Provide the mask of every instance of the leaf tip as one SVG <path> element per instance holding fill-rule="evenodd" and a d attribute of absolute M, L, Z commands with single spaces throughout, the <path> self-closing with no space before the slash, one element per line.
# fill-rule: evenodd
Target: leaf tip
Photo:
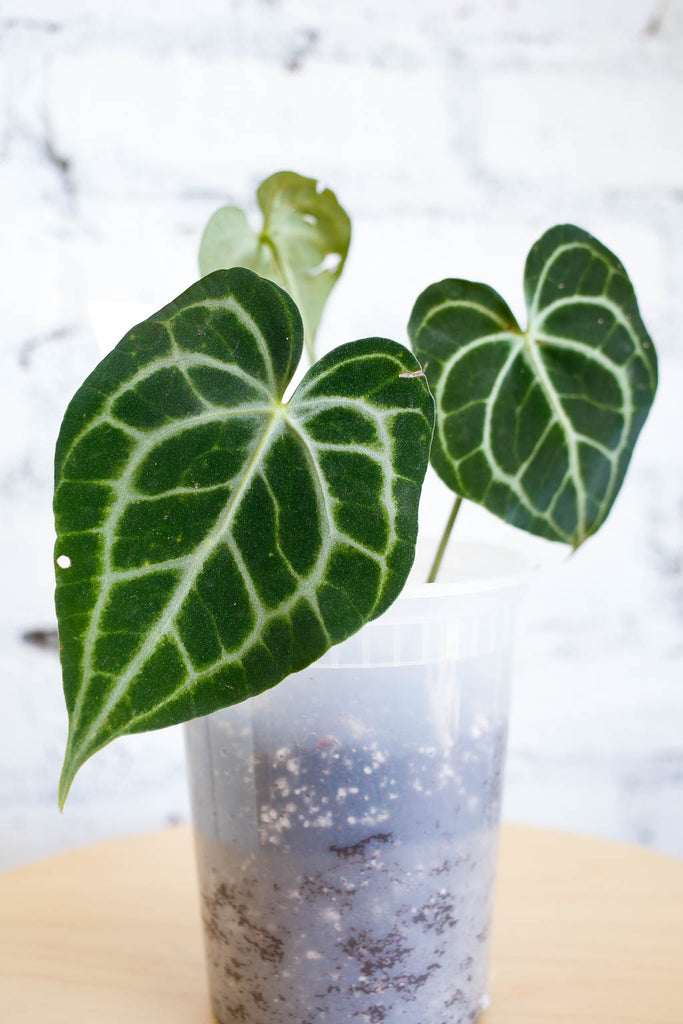
<path fill-rule="evenodd" d="M 65 803 L 69 793 L 75 772 L 69 768 L 66 759 L 64 765 L 60 778 L 58 792 L 58 804 L 60 812 L 63 812 Z"/>
<path fill-rule="evenodd" d="M 64 760 L 59 782 L 58 793 L 58 803 L 60 812 L 62 812 L 75 777 L 85 760 L 82 756 L 77 756 L 74 752 L 73 745 L 70 736 L 67 745 Z"/>

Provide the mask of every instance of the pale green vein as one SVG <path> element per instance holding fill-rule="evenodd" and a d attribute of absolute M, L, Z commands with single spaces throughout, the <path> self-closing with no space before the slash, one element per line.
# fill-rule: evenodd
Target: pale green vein
<path fill-rule="evenodd" d="M 499 326 L 503 334 L 507 333 L 514 329 L 514 325 L 492 311 L 489 307 L 476 302 L 462 299 L 450 299 L 434 305 L 423 319 L 417 329 L 417 333 L 424 329 L 434 317 L 444 310 L 463 309 L 469 309 L 481 314 Z"/>

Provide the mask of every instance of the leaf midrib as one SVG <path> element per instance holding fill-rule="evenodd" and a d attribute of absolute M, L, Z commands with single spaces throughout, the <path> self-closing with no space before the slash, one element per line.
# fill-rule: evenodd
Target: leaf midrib
<path fill-rule="evenodd" d="M 315 471 L 317 485 L 330 527 L 329 535 L 317 557 L 315 569 L 301 580 L 302 586 L 268 614 L 285 614 L 304 596 L 317 607 L 316 588 L 320 581 L 320 570 L 327 562 L 330 548 L 342 538 L 344 543 L 363 551 L 382 567 L 382 559 L 380 555 L 344 534 L 336 526 L 327 500 L 328 492 L 310 446 L 310 440 L 290 415 L 287 405 L 282 405 L 274 410 L 274 419 L 279 419 L 298 436 Z M 168 624 L 156 627 L 169 634 L 177 645 L 192 679 L 175 690 L 137 720 L 142 722 L 176 699 L 180 693 L 185 692 L 194 680 L 199 680 L 211 674 L 228 662 L 238 660 L 241 655 L 251 644 L 258 627 L 254 627 L 237 651 L 224 652 L 224 656 L 206 669 L 198 671 L 192 666 L 173 622 L 177 609 L 168 613 L 168 607 L 162 617 Z M 366 413 L 373 415 L 378 429 L 386 435 L 384 418 L 377 409 L 356 400 L 349 404 L 364 406 Z M 385 482 L 384 506 L 391 512 L 393 508 L 388 474 L 384 474 Z M 261 447 L 260 458 L 252 460 L 254 468 L 261 462 L 267 447 L 274 436 L 274 424 L 270 437 Z M 389 547 L 396 543 L 396 527 L 395 516 L 391 514 Z M 103 713 L 107 714 L 117 702 L 116 691 L 112 692 Z M 140 655 L 140 663 L 126 675 L 133 674 L 145 663 L 141 650 L 136 653 L 136 661 Z M 323 619 L 317 609 L 320 626 L 327 633 Z M 309 407 L 316 404 L 316 399 L 308 400 L 305 404 Z M 240 551 L 231 544 L 231 550 L 237 557 Z M 125 687 L 129 679 L 125 677 L 120 686 Z M 93 727 L 87 738 L 98 730 Z M 87 742 L 79 745 L 87 750 Z M 255 604 L 261 604 L 257 594 Z"/>
<path fill-rule="evenodd" d="M 90 739 L 98 730 L 99 722 L 118 702 L 129 683 L 146 662 L 154 651 L 160 634 L 170 632 L 173 621 L 205 563 L 210 551 L 216 547 L 237 511 L 243 496 L 259 466 L 281 420 L 278 412 L 282 407 L 280 401 L 272 410 L 269 420 L 255 449 L 237 485 L 230 494 L 223 513 L 213 528 L 186 559 L 186 570 L 153 627 L 149 631 L 146 639 L 130 661 L 125 671 L 117 677 L 117 682 L 108 695 L 102 706 L 97 720 L 76 749 L 87 749 Z M 91 621 L 88 637 L 84 646 L 84 677 L 90 679 L 92 675 L 92 657 L 99 632 L 101 616 L 111 591 L 110 581 L 115 575 L 109 563 L 103 577 L 103 583 Z M 80 692 L 73 713 L 74 731 L 75 733 L 87 690 L 85 686 Z M 117 502 L 125 507 L 128 498 L 122 487 Z M 258 619 L 261 602 L 257 597 L 257 606 L 254 610 Z M 111 548 L 108 542 L 106 554 L 107 562 L 111 557 Z"/>
<path fill-rule="evenodd" d="M 349 537 L 337 528 L 327 502 L 327 489 L 319 479 L 319 484 L 328 517 L 330 531 L 326 544 L 322 547 L 317 559 L 315 569 L 302 579 L 303 587 L 280 603 L 270 614 L 287 614 L 303 596 L 316 607 L 318 620 L 329 641 L 329 632 L 319 611 L 316 593 L 316 589 L 321 580 L 320 569 L 327 564 L 328 551 L 342 538 L 344 543 L 362 551 L 376 560 L 381 569 L 383 562 L 382 557 L 375 552 Z M 244 640 L 240 648 L 233 652 L 225 652 L 226 656 L 218 660 L 209 667 L 198 672 L 193 669 L 192 677 L 198 681 L 210 675 L 227 662 L 237 660 L 251 643 L 251 637 Z M 175 700 L 180 692 L 185 692 L 192 683 L 188 682 L 162 700 L 152 709 L 144 715 L 138 717 L 139 723 L 156 714 L 167 704 Z M 295 426 L 295 422 L 287 416 L 283 415 L 287 424 L 300 438 L 318 473 L 318 467 L 311 451 L 309 438 Z M 392 514 L 394 510 L 388 478 L 388 474 L 384 474 L 385 482 L 384 506 Z M 394 547 L 397 538 L 396 529 L 396 515 L 391 514 L 390 535 L 387 543 L 388 548 Z M 386 436 L 386 426 L 383 416 L 375 409 L 366 408 L 368 412 L 372 411 L 378 428 Z M 180 639 L 173 628 L 172 633 L 177 643 Z M 357 408 L 360 403 L 356 401 L 351 403 Z M 309 400 L 309 404 L 315 404 L 315 400 Z M 285 405 L 283 411 L 288 412 Z"/>
<path fill-rule="evenodd" d="M 153 653 L 156 635 L 167 633 L 179 642 L 173 622 L 206 559 L 206 555 L 225 534 L 240 505 L 242 497 L 262 465 L 267 450 L 274 439 L 278 425 L 283 422 L 299 438 L 313 473 L 321 503 L 321 515 L 326 516 L 330 527 L 329 535 L 316 560 L 316 568 L 302 580 L 302 587 L 273 612 L 280 612 L 304 596 L 315 602 L 315 587 L 320 581 L 320 567 L 325 564 L 330 548 L 342 535 L 345 542 L 362 550 L 381 565 L 381 556 L 342 534 L 335 526 L 327 488 L 306 432 L 300 428 L 295 417 L 290 416 L 288 406 L 277 401 L 272 408 L 269 421 L 237 487 L 232 492 L 221 520 L 191 554 L 178 561 L 184 566 L 193 565 L 183 573 L 183 577 L 149 635 L 111 691 L 101 709 L 100 719 L 114 707 L 129 683 Z M 124 574 L 110 570 L 103 578 L 107 585 L 113 579 L 134 578 L 138 575 L 149 575 L 173 566 L 162 563 L 146 568 L 143 572 L 132 570 Z M 263 616 L 262 603 L 245 568 L 241 566 L 243 577 L 259 620 Z M 111 589 L 108 585 L 101 595 L 103 604 L 98 603 L 92 622 L 96 638 L 89 645 L 88 658 L 92 656 L 97 636 L 97 626 Z M 349 400 L 353 407 L 364 406 L 366 414 L 372 414 L 379 429 L 386 433 L 383 417 L 374 408 L 356 400 Z M 96 722 L 77 749 L 88 749 L 89 740 L 98 731 Z M 317 404 L 317 398 L 301 402 L 300 412 Z M 391 517 L 390 544 L 395 541 L 395 517 Z M 241 645 L 241 651 L 250 644 L 259 625 L 255 625 L 248 640 Z M 121 488 L 119 501 L 125 506 L 128 498 L 125 488 Z M 241 562 L 240 550 L 231 544 L 231 552 Z M 385 494 L 385 507 L 391 510 L 391 494 Z M 74 712 L 74 723 L 78 722 L 80 706 L 77 702 Z M 238 659 L 240 651 L 230 653 L 230 660 Z M 175 698 L 176 692 L 159 705 Z M 89 664 L 86 669 L 89 678 L 92 670 Z M 195 673 L 198 678 L 204 673 Z"/>
<path fill-rule="evenodd" d="M 559 422 L 567 440 L 570 459 L 569 475 L 575 482 L 580 503 L 579 525 L 584 531 L 587 497 L 578 459 L 578 441 L 589 444 L 602 451 L 609 460 L 613 470 L 623 446 L 623 440 L 616 452 L 610 452 L 593 439 L 576 430 L 565 412 L 560 397 L 551 381 L 538 349 L 538 341 L 545 337 L 531 326 L 526 330 L 517 332 L 510 329 L 482 336 L 461 347 L 444 364 L 434 396 L 440 409 L 448 376 L 458 361 L 475 348 L 497 341 L 507 341 L 510 345 L 510 352 L 499 372 L 488 400 L 482 446 L 492 464 L 499 479 L 513 489 L 520 501 L 538 514 L 543 515 L 532 505 L 520 481 L 532 456 L 524 460 L 516 474 L 508 474 L 496 460 L 490 444 L 490 426 L 495 404 L 495 397 L 510 366 L 519 351 L 523 350 L 531 364 L 535 379 L 540 384 L 551 408 L 555 422 Z M 630 395 L 622 380 L 623 369 L 604 357 L 600 351 L 569 340 L 566 346 L 586 353 L 587 357 L 594 357 L 617 381 L 622 395 L 625 420 L 630 421 L 632 414 Z M 438 305 L 437 309 L 464 305 L 484 312 L 487 308 L 474 303 L 451 300 Z M 437 421 L 442 447 L 447 450 L 443 432 L 445 416 L 438 416 Z M 613 491 L 615 477 L 612 471 L 606 501 Z M 620 320 L 633 338 L 633 328 L 621 316 Z M 420 327 L 427 323 L 435 311 L 431 311 Z M 570 303 L 569 299 L 561 299 L 555 305 Z M 545 306 L 540 320 L 545 320 L 546 310 Z M 558 345 L 566 340 L 559 338 Z"/>
<path fill-rule="evenodd" d="M 546 367 L 539 353 L 537 343 L 531 331 L 527 330 L 523 335 L 523 343 L 524 351 L 540 384 L 556 420 L 562 427 L 568 450 L 569 472 L 577 487 L 578 520 L 577 527 L 580 536 L 584 536 L 586 520 L 586 494 L 581 475 L 576 437 L 573 426 L 551 381 Z"/>

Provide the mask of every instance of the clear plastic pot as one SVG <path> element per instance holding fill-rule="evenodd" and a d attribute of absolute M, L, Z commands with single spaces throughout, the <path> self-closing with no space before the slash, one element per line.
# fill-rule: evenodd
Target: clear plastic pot
<path fill-rule="evenodd" d="M 487 1004 L 488 961 L 507 723 L 512 639 L 521 577 L 516 572 L 500 577 L 484 573 L 479 554 L 479 576 L 468 582 L 424 585 L 407 589 L 387 614 L 310 666 L 259 697 L 185 726 L 211 994 L 215 1014 L 223 1024 L 340 1024 L 347 1021 L 419 1024 L 457 1024 L 474 1021 Z"/>

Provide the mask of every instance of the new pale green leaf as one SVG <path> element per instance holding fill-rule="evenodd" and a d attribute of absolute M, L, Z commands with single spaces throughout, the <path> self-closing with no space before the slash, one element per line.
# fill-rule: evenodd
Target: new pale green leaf
<path fill-rule="evenodd" d="M 68 407 L 57 444 L 55 493 L 57 606 L 69 735 L 60 791 L 62 804 L 76 771 L 89 756 L 118 735 L 168 726 L 247 699 L 303 668 L 387 608 L 400 592 L 413 560 L 420 489 L 428 460 L 433 418 L 433 402 L 413 354 L 393 341 L 366 338 L 340 347 L 315 364 L 286 405 L 281 399 L 301 356 L 302 320 L 287 293 L 244 268 L 210 274 L 126 336 L 84 383 Z"/>
<path fill-rule="evenodd" d="M 314 344 L 325 303 L 344 266 L 350 242 L 350 220 L 331 190 L 321 188 L 315 179 L 303 177 L 293 172 L 279 172 L 266 179 L 257 190 L 257 199 L 263 215 L 263 227 L 259 233 L 252 230 L 243 211 L 235 206 L 221 207 L 209 220 L 201 242 L 199 258 L 200 272 L 205 275 L 215 270 L 241 266 L 252 270 L 283 287 L 296 302 L 304 321 L 304 339 L 310 362 L 314 362 Z"/>
<path fill-rule="evenodd" d="M 603 523 L 621 486 L 634 446 L 655 395 L 657 376 L 656 351 L 642 322 L 631 283 L 618 259 L 589 233 L 566 224 L 550 229 L 530 250 L 524 275 L 529 326 L 523 331 L 502 298 L 487 285 L 450 279 L 427 288 L 415 303 L 408 329 L 415 353 L 423 365 L 436 403 L 436 425 L 431 458 L 438 475 L 459 495 L 479 503 L 512 524 L 549 539 L 566 542 L 576 548 Z"/>

